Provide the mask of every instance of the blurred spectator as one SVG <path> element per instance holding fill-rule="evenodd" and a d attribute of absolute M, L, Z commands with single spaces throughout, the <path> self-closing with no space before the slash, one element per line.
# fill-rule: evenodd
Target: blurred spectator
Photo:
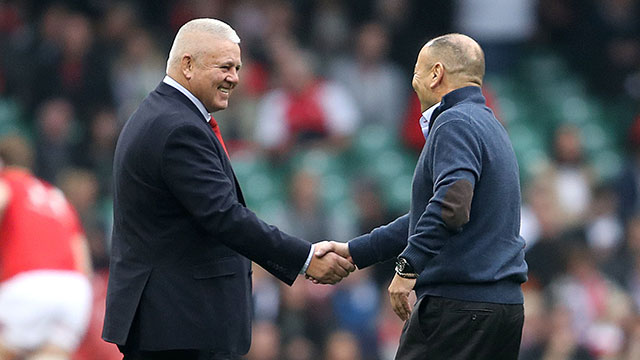
<path fill-rule="evenodd" d="M 279 329 L 273 323 L 267 322 L 253 324 L 252 337 L 252 342 L 250 351 L 246 356 L 248 360 L 277 360 L 281 359 L 280 351 L 280 338 Z"/>
<path fill-rule="evenodd" d="M 630 329 L 627 340 L 627 344 L 625 353 L 622 359 L 627 360 L 637 359 L 640 358 L 640 317 L 636 315 L 631 324 Z"/>
<path fill-rule="evenodd" d="M 266 2 L 265 11 L 267 22 L 265 31 L 268 38 L 285 38 L 296 33 L 296 28 L 299 24 L 299 21 L 295 7 L 294 2 L 283 0 L 274 0 Z"/>
<path fill-rule="evenodd" d="M 378 285 L 373 281 L 370 269 L 363 269 L 355 273 L 344 279 L 332 297 L 338 327 L 353 333 L 358 342 L 363 358 L 368 359 L 372 359 L 377 357 L 377 333 L 376 329 L 377 323 L 376 315 L 380 307 L 378 295 Z"/>
<path fill-rule="evenodd" d="M 297 283 L 290 287 L 281 286 L 281 304 L 279 321 L 278 322 L 283 339 L 291 339 L 298 335 L 302 335 L 308 338 L 312 341 L 317 344 L 323 343 L 331 331 L 336 328 L 336 319 L 331 302 L 331 296 L 335 291 L 335 287 L 331 286 L 322 286 L 314 285 L 309 282 Z"/>
<path fill-rule="evenodd" d="M 628 158 L 626 163 L 619 175 L 617 179 L 616 187 L 619 204 L 618 213 L 622 221 L 625 222 L 632 216 L 640 212 L 640 115 L 636 115 L 629 129 L 627 142 L 628 148 Z"/>
<path fill-rule="evenodd" d="M 57 183 L 65 194 L 69 201 L 76 209 L 84 226 L 89 227 L 99 226 L 99 224 L 104 224 L 100 216 L 98 209 L 98 201 L 99 189 L 97 180 L 95 174 L 85 169 L 65 168 L 60 174 L 57 179 Z"/>
<path fill-rule="evenodd" d="M 152 37 L 145 29 L 131 29 L 126 39 L 123 51 L 118 59 L 116 59 L 112 69 L 111 80 L 120 125 L 125 122 L 148 93 L 156 87 L 158 80 L 164 76 L 166 63 L 156 46 Z"/>
<path fill-rule="evenodd" d="M 603 185 L 595 188 L 592 204 L 590 208 L 589 220 L 587 222 L 585 232 L 587 243 L 598 264 L 602 265 L 611 259 L 621 245 L 623 238 L 623 225 L 617 216 L 617 198 L 613 189 Z"/>
<path fill-rule="evenodd" d="M 284 345 L 284 360 L 313 360 L 318 358 L 316 349 L 313 343 L 308 339 L 302 336 L 295 336 Z"/>
<path fill-rule="evenodd" d="M 352 333 L 344 331 L 337 331 L 332 333 L 326 343 L 324 360 L 361 360 L 362 358 L 356 339 Z"/>
<path fill-rule="evenodd" d="M 313 38 L 313 42 L 321 57 L 326 60 L 330 60 L 340 55 L 348 42 L 350 31 L 351 31 L 344 2 L 335 0 L 326 0 L 324 1 L 315 1 L 314 16 L 312 27 Z"/>
<path fill-rule="evenodd" d="M 129 41 L 129 37 L 134 34 L 140 19 L 139 14 L 134 3 L 124 0 L 118 0 L 104 5 L 103 14 L 95 26 L 96 33 L 95 44 L 92 49 L 98 59 L 107 65 L 108 69 L 106 82 L 117 106 L 117 96 L 114 92 L 112 83 L 115 70 L 114 66 L 118 58 L 123 56 L 124 49 L 133 41 Z M 96 107 L 101 108 L 108 104 L 96 104 Z M 93 113 L 95 109 L 90 109 L 89 116 Z"/>
<path fill-rule="evenodd" d="M 380 186 L 373 179 L 360 178 L 354 183 L 353 190 L 353 196 L 358 213 L 357 226 L 357 234 L 365 234 L 382 225 L 387 224 L 396 219 L 398 217 L 391 213 L 384 202 L 381 196 L 382 192 Z M 386 288 L 389 284 L 395 272 L 395 260 L 391 260 L 377 264 L 372 267 L 374 281 L 381 287 Z"/>
<path fill-rule="evenodd" d="M 91 303 L 91 291 L 88 279 L 92 272 L 86 239 L 75 211 L 60 190 L 32 175 L 30 170 L 31 150 L 22 138 L 14 136 L 0 141 L 0 249 L 0 359 L 10 359 L 28 357 L 34 359 L 66 359 L 77 347 L 86 332 Z"/>
<path fill-rule="evenodd" d="M 543 286 L 548 285 L 551 281 L 565 270 L 566 242 L 563 232 L 563 224 L 561 216 L 561 210 L 554 194 L 553 184 L 547 178 L 539 177 L 524 190 L 526 202 L 522 210 L 521 229 L 521 236 L 525 239 L 526 245 L 525 259 L 529 267 L 529 282 L 538 283 Z"/>
<path fill-rule="evenodd" d="M 360 119 L 358 111 L 349 93 L 341 86 L 333 82 L 320 79 L 314 74 L 312 58 L 299 50 L 286 45 L 277 44 L 274 53 L 274 59 L 280 84 L 278 88 L 270 91 L 264 96 L 258 108 L 258 116 L 255 140 L 266 149 L 279 156 L 290 153 L 295 147 L 315 145 L 330 149 L 343 148 L 348 145 L 350 136 L 355 132 Z"/>
<path fill-rule="evenodd" d="M 289 233 L 312 242 L 318 242 L 329 238 L 330 224 L 322 205 L 320 195 L 321 188 L 319 177 L 308 171 L 300 170 L 292 175 L 290 188 L 290 206 L 287 212 L 287 219 L 286 224 L 282 224 L 282 228 Z"/>
<path fill-rule="evenodd" d="M 559 305 L 568 309 L 571 315 L 571 324 L 576 341 L 584 346 L 594 355 L 599 358 L 607 358 L 618 355 L 622 350 L 624 342 L 624 333 L 620 322 L 631 314 L 631 301 L 620 288 L 606 278 L 598 269 L 591 253 L 583 247 L 573 247 L 569 254 L 566 276 L 557 279 L 550 287 L 555 299 Z"/>
<path fill-rule="evenodd" d="M 78 140 L 77 136 L 74 132 L 77 130 L 75 110 L 73 106 L 67 99 L 61 98 L 56 98 L 43 103 L 37 114 L 36 155 L 35 173 L 40 177 L 49 182 L 54 182 L 59 171 L 66 167 L 71 166 L 73 162 L 73 153 Z"/>
<path fill-rule="evenodd" d="M 267 15 L 265 11 L 265 2 L 258 0 L 251 0 L 247 1 L 242 1 L 234 2 L 233 6 L 230 10 L 230 14 L 231 22 L 242 40 L 243 50 L 255 51 L 256 47 L 261 48 L 266 34 L 264 31 L 267 27 L 268 22 Z M 244 61 L 245 53 L 243 53 L 243 63 Z M 243 80 L 240 84 L 245 81 Z"/>
<path fill-rule="evenodd" d="M 52 37 L 54 41 L 52 51 L 35 66 L 35 98 L 38 102 L 53 96 L 64 96 L 70 99 L 80 114 L 80 118 L 84 118 L 92 108 L 100 104 L 111 104 L 112 98 L 108 80 L 109 72 L 108 63 L 102 59 L 93 46 L 95 38 L 92 25 L 87 16 L 80 13 L 69 13 L 60 17 L 51 27 L 57 24 L 59 28 L 45 29 L 51 31 L 52 35 L 44 34 Z"/>
<path fill-rule="evenodd" d="M 585 15 L 588 2 L 576 0 L 539 0 L 537 8 L 538 14 L 539 32 L 538 36 L 540 41 L 545 45 L 553 47 L 557 50 L 570 52 L 572 46 L 579 47 L 590 46 L 589 42 L 584 43 L 576 41 L 580 35 L 584 33 L 584 28 L 586 20 Z"/>
<path fill-rule="evenodd" d="M 523 50 L 523 46 L 532 38 L 536 30 L 536 6 L 537 0 L 458 0 L 454 21 L 456 27 L 459 31 L 472 37 L 481 44 L 485 52 L 487 73 L 509 71 L 517 62 Z"/>
<path fill-rule="evenodd" d="M 543 341 L 528 349 L 519 356 L 520 360 L 558 359 L 569 360 L 595 360 L 598 358 L 592 357 L 587 348 L 579 344 L 575 331 L 572 326 L 571 317 L 571 313 L 565 308 L 561 306 L 556 306 L 548 316 L 547 327 Z"/>
<path fill-rule="evenodd" d="M 558 201 L 560 208 L 560 213 L 564 227 L 578 226 L 585 223 L 592 197 L 592 190 L 594 182 L 594 173 L 586 161 L 579 129 L 572 125 L 561 125 L 555 131 L 553 139 L 553 149 L 554 161 L 539 176 L 551 181 L 553 188 L 553 195 Z"/>
<path fill-rule="evenodd" d="M 308 335 L 306 307 L 307 298 L 306 287 L 302 284 L 296 284 L 291 287 L 280 287 L 280 293 L 281 305 L 278 322 L 280 326 L 281 336 L 285 339 L 290 339 L 297 335 Z M 320 338 L 324 335 L 325 327 L 318 326 L 315 330 L 314 334 Z M 329 315 L 325 313 L 323 317 L 330 319 Z"/>
<path fill-rule="evenodd" d="M 611 276 L 619 285 L 625 289 L 634 302 L 636 310 L 640 308 L 640 214 L 629 219 L 627 224 L 625 241 L 616 255 L 611 258 L 609 262 L 605 266 L 605 272 Z"/>
<path fill-rule="evenodd" d="M 596 52 L 585 50 L 582 55 L 589 55 L 589 61 L 585 62 L 587 73 L 594 81 L 594 89 L 607 94 L 617 94 L 623 92 L 625 80 L 640 68 L 640 12 L 640 2 L 633 0 L 604 0 L 590 3 L 590 11 L 588 15 L 589 26 L 585 28 L 585 39 L 589 47 L 595 46 L 603 51 Z M 606 76 L 600 71 L 604 65 L 608 68 Z"/>
<path fill-rule="evenodd" d="M 24 93 L 29 83 L 25 78 L 19 79 L 15 70 L 22 68 L 28 68 L 20 59 L 23 48 L 28 41 L 24 38 L 27 32 L 27 24 L 25 23 L 24 4 L 4 2 L 0 4 L 0 48 L 2 51 L 0 54 L 0 96 L 9 93 L 20 93 L 24 98 Z"/>
<path fill-rule="evenodd" d="M 405 80 L 403 75 L 398 67 L 387 59 L 389 40 L 386 28 L 380 23 L 373 22 L 363 25 L 357 32 L 353 55 L 340 59 L 334 63 L 329 71 L 330 78 L 342 84 L 353 96 L 361 114 L 363 125 L 374 124 L 381 124 L 391 132 L 397 133 L 402 123 L 402 117 L 407 98 L 409 82 Z"/>
<path fill-rule="evenodd" d="M 79 146 L 79 150 L 75 152 L 75 158 L 74 162 L 78 167 L 89 169 L 94 172 L 99 183 L 100 193 L 101 196 L 108 196 L 111 192 L 113 159 L 119 128 L 115 112 L 111 108 L 105 107 L 104 108 L 96 109 L 89 123 L 88 135 Z"/>
<path fill-rule="evenodd" d="M 254 318 L 256 322 L 276 322 L 279 316 L 280 299 L 281 297 L 279 284 L 261 267 L 254 263 L 252 267 L 253 269 L 253 300 Z"/>
<path fill-rule="evenodd" d="M 109 3 L 99 24 L 98 31 L 100 46 L 100 50 L 108 57 L 112 57 L 118 54 L 123 50 L 122 46 L 126 44 L 126 41 L 130 34 L 132 34 L 138 20 L 138 15 L 134 4 L 127 1 L 122 0 Z"/>
<path fill-rule="evenodd" d="M 403 67 L 405 74 L 405 79 L 411 79 L 416 61 L 416 53 L 429 39 L 444 33 L 453 32 L 452 22 L 454 11 L 455 1 L 447 0 L 432 0 L 428 1 L 410 0 L 373 0 L 369 1 L 358 2 L 362 8 L 368 5 L 373 7 L 371 14 L 367 13 L 361 14 L 355 21 L 360 21 L 371 18 L 376 19 L 385 25 L 390 35 L 390 57 L 396 62 Z"/>

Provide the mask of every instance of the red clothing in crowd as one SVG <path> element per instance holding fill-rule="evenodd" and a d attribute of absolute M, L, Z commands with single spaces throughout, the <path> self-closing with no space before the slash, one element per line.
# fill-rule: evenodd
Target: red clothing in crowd
<path fill-rule="evenodd" d="M 75 211 L 65 198 L 60 190 L 20 169 L 7 168 L 0 173 L 0 178 L 6 182 L 11 192 L 11 198 L 0 224 L 0 281 L 4 281 L 22 272 L 41 269 L 56 270 L 80 270 L 80 264 L 76 264 L 74 253 L 80 250 L 81 244 L 74 243 L 82 232 L 80 224 Z"/>
<path fill-rule="evenodd" d="M 409 102 L 402 129 L 402 138 L 405 145 L 414 150 L 420 152 L 424 146 L 425 140 L 419 121 L 422 114 L 421 110 L 421 106 L 417 96 L 414 92 L 410 97 Z M 496 107 L 498 106 L 496 97 L 493 91 L 485 85 L 482 90 L 483 96 L 485 97 L 487 106 L 492 109 L 498 120 L 504 124 L 501 118 L 499 109 Z"/>

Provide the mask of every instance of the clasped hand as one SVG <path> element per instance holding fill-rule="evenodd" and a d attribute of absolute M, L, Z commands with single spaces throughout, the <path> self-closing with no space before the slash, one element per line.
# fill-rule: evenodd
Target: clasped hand
<path fill-rule="evenodd" d="M 335 284 L 339 282 L 345 277 L 355 270 L 355 266 L 349 254 L 348 248 L 347 244 L 327 241 L 323 241 L 315 244 L 315 251 L 305 275 L 306 278 L 317 284 Z"/>

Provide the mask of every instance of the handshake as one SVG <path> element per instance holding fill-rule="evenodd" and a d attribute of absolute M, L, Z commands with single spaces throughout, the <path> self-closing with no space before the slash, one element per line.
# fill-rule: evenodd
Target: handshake
<path fill-rule="evenodd" d="M 348 244 L 331 241 L 324 241 L 315 244 L 315 250 L 305 275 L 307 279 L 317 284 L 336 284 L 355 270 L 355 266 L 349 252 Z"/>
<path fill-rule="evenodd" d="M 316 284 L 336 284 L 355 270 L 355 266 L 349 250 L 348 244 L 331 241 L 324 241 L 315 244 L 315 250 L 305 276 L 309 280 Z M 417 281 L 416 277 L 406 277 L 396 273 L 388 289 L 392 308 L 399 318 L 404 321 L 408 320 L 412 312 L 412 307 L 409 301 L 409 296 Z"/>

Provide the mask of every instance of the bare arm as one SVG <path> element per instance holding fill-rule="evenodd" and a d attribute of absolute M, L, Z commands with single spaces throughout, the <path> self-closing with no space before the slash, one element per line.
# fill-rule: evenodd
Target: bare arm
<path fill-rule="evenodd" d="M 0 179 L 0 221 L 3 217 L 5 211 L 9 203 L 11 196 L 11 190 L 6 182 Z"/>
<path fill-rule="evenodd" d="M 81 272 L 87 276 L 91 276 L 92 272 L 92 266 L 90 253 L 88 243 L 88 241 L 84 235 L 80 233 L 76 235 L 72 241 L 72 248 L 76 269 Z"/>

